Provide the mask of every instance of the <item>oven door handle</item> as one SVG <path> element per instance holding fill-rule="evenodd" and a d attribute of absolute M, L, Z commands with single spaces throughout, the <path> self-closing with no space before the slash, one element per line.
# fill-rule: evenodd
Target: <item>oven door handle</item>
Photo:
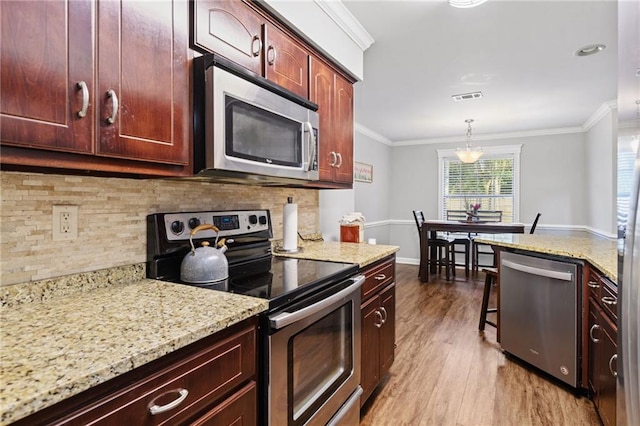
<path fill-rule="evenodd" d="M 359 289 L 359 288 L 365 280 L 364 275 L 359 275 L 351 279 L 355 282 L 346 288 L 326 298 L 319 302 L 294 312 L 282 312 L 269 318 L 271 328 L 278 330 L 297 321 L 301 320 L 321 311 L 339 301 L 346 296 Z"/>

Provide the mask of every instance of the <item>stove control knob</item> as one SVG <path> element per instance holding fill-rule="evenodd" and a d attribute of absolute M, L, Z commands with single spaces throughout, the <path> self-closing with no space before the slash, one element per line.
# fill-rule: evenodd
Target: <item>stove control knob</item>
<path fill-rule="evenodd" d="M 250 215 L 248 219 L 250 224 L 255 225 L 258 221 L 258 219 L 256 215 Z"/>
<path fill-rule="evenodd" d="M 266 225 L 267 223 L 267 217 L 265 216 L 260 216 L 259 221 L 260 224 L 262 225 Z"/>
<path fill-rule="evenodd" d="M 172 234 L 178 235 L 182 233 L 184 229 L 184 223 L 181 221 L 179 221 L 175 220 L 177 221 L 172 222 L 170 226 L 171 230 L 174 233 Z"/>
<path fill-rule="evenodd" d="M 199 219 L 195 217 L 191 217 L 193 218 L 189 219 L 188 224 L 190 229 L 193 229 L 200 225 L 201 223 Z"/>

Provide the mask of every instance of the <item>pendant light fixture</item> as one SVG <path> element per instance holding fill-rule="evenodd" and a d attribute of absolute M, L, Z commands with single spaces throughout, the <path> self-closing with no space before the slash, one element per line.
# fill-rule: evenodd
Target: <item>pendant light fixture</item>
<path fill-rule="evenodd" d="M 467 141 L 466 148 L 456 148 L 456 154 L 460 160 L 464 163 L 475 163 L 484 153 L 481 147 L 471 148 L 471 140 L 472 132 L 471 123 L 475 120 L 471 119 L 464 120 L 468 125 L 466 133 Z"/>
<path fill-rule="evenodd" d="M 488 0 L 449 0 L 449 2 L 450 6 L 458 8 L 470 8 L 478 6 L 486 2 Z"/>

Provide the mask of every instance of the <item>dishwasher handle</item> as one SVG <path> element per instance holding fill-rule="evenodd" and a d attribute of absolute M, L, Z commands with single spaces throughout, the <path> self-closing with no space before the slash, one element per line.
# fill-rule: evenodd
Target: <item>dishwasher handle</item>
<path fill-rule="evenodd" d="M 525 265 L 507 260 L 503 259 L 501 263 L 503 266 L 526 273 L 539 276 L 560 280 L 565 281 L 573 281 L 573 274 L 569 272 L 565 272 L 557 271 Z"/>

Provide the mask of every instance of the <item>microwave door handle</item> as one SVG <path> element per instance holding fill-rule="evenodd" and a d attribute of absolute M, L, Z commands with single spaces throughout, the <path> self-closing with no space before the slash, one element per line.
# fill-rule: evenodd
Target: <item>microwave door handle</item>
<path fill-rule="evenodd" d="M 313 166 L 313 160 L 316 155 L 316 147 L 317 145 L 312 126 L 311 122 L 308 121 L 303 124 L 308 128 L 309 135 L 308 144 L 308 148 L 309 156 L 307 166 L 307 171 L 311 171 Z"/>

